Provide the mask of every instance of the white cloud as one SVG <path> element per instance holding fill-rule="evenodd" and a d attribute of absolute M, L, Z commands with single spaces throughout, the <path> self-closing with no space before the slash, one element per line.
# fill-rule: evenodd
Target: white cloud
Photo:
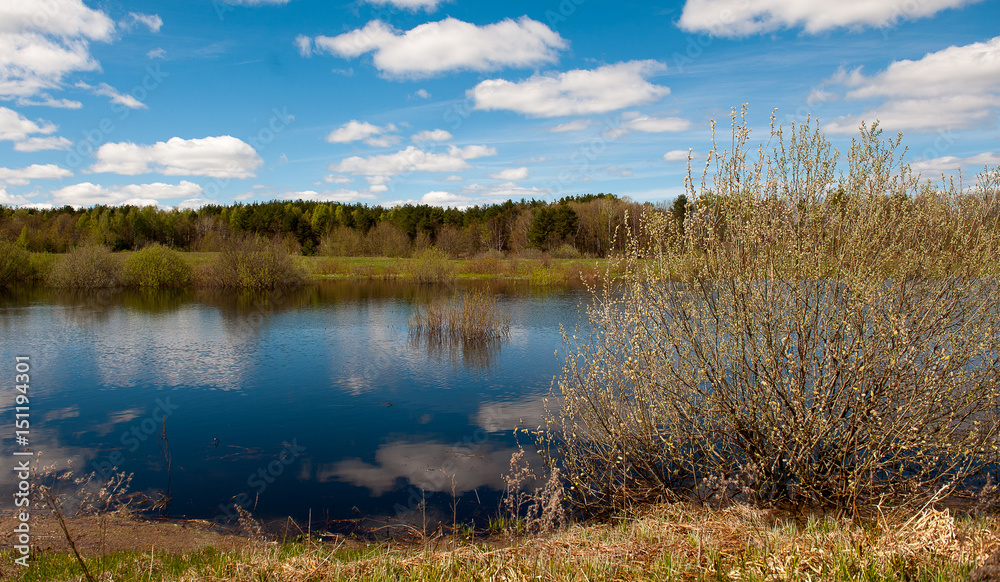
<path fill-rule="evenodd" d="M 961 46 L 952 46 L 937 52 L 929 53 L 920 59 L 895 61 L 884 70 L 871 76 L 865 76 L 860 68 L 851 71 L 841 70 L 823 84 L 843 86 L 846 90 L 845 97 L 850 100 L 876 100 L 882 102 L 859 115 L 852 115 L 836 118 L 823 128 L 830 133 L 846 134 L 855 132 L 862 121 L 871 123 L 879 119 L 882 127 L 890 130 L 922 132 L 977 127 L 994 118 L 1000 106 L 1000 35 L 988 41 Z"/>
<path fill-rule="evenodd" d="M 529 172 L 527 167 L 521 167 L 517 168 L 508 168 L 492 174 L 488 174 L 489 178 L 497 179 L 507 181 L 514 181 L 526 179 L 528 176 Z"/>
<path fill-rule="evenodd" d="M 237 138 L 228 135 L 187 140 L 177 137 L 150 145 L 138 145 L 130 142 L 108 143 L 101 146 L 96 153 L 97 162 L 89 170 L 93 172 L 111 172 L 126 175 L 132 175 L 155 172 L 167 175 L 195 175 L 222 178 L 249 178 L 255 176 L 255 170 L 264 163 L 253 147 Z"/>
<path fill-rule="evenodd" d="M 1000 154 L 991 152 L 987 152 L 964 158 L 952 156 L 946 156 L 930 159 L 916 161 L 911 164 L 911 167 L 914 171 L 922 173 L 939 173 L 953 170 L 962 169 L 969 171 L 979 171 L 985 166 L 996 166 L 1000 165 Z"/>
<path fill-rule="evenodd" d="M 718 36 L 735 37 L 759 33 L 765 33 L 785 28 L 803 27 L 810 34 L 837 28 L 883 27 L 892 25 L 901 19 L 909 20 L 931 16 L 942 10 L 961 7 L 980 0 L 921 0 L 917 2 L 876 2 L 869 0 L 839 0 L 835 2 L 817 2 L 812 0 L 687 0 L 678 23 L 680 28 L 689 32 L 707 32 Z"/>
<path fill-rule="evenodd" d="M 387 147 L 399 141 L 399 137 L 394 135 L 385 135 L 389 132 L 395 132 L 397 128 L 393 123 L 382 127 L 366 122 L 360 122 L 356 120 L 352 120 L 327 135 L 326 140 L 331 143 L 349 143 L 362 140 L 369 145 L 376 147 Z"/>
<path fill-rule="evenodd" d="M 467 93 L 475 99 L 475 108 L 482 110 L 508 110 L 536 117 L 552 117 L 603 113 L 655 101 L 669 94 L 669 88 L 649 83 L 645 77 L 665 71 L 666 66 L 656 61 L 644 60 L 602 66 L 593 70 L 573 70 L 556 74 L 536 75 L 525 81 L 515 83 L 502 79 L 494 79 L 481 82 Z"/>
<path fill-rule="evenodd" d="M 348 176 L 328 175 L 323 178 L 324 182 L 332 184 L 349 184 L 354 180 Z"/>
<path fill-rule="evenodd" d="M 640 116 L 630 120 L 622 126 L 630 130 L 651 133 L 687 131 L 691 125 L 690 121 L 686 119 L 673 117 L 660 117 Z"/>
<path fill-rule="evenodd" d="M 301 34 L 295 37 L 294 44 L 298 49 L 300 56 L 308 58 L 312 53 L 312 38 Z"/>
<path fill-rule="evenodd" d="M 432 96 L 431 95 L 427 90 L 423 89 L 418 89 L 415 93 L 416 96 L 422 99 L 428 99 Z"/>
<path fill-rule="evenodd" d="M 414 11 L 422 9 L 428 12 L 434 12 L 439 4 L 448 0 L 362 0 L 372 5 L 381 6 L 390 5 L 396 8 Z"/>
<path fill-rule="evenodd" d="M 478 197 L 482 197 L 512 199 L 527 198 L 528 199 L 542 197 L 550 193 L 549 189 L 534 187 L 525 187 L 513 182 L 505 182 L 497 185 L 492 185 L 470 184 L 462 188 L 460 192 L 464 195 Z"/>
<path fill-rule="evenodd" d="M 339 164 L 331 164 L 330 170 L 358 175 L 381 176 L 392 176 L 414 171 L 433 172 L 457 172 L 471 167 L 466 160 L 496 155 L 495 148 L 479 145 L 472 145 L 465 148 L 450 147 L 448 153 L 436 153 L 428 152 L 412 146 L 396 153 L 371 156 L 364 158 L 355 156 L 343 159 Z"/>
<path fill-rule="evenodd" d="M 17 112 L 5 107 L 0 107 L 0 140 L 20 141 L 25 139 L 31 134 L 39 133 L 44 134 L 50 134 L 56 131 L 57 127 L 50 122 L 39 119 L 37 122 L 29 120 Z"/>
<path fill-rule="evenodd" d="M 46 150 L 69 150 L 72 146 L 72 142 L 64 137 L 32 137 L 15 143 L 14 150 L 22 152 L 32 152 Z"/>
<path fill-rule="evenodd" d="M 40 106 L 69 109 L 78 109 L 82 108 L 82 103 L 76 100 L 64 99 L 55 99 L 46 94 L 40 94 L 38 99 L 34 99 L 23 97 L 18 98 L 17 103 L 21 106 Z"/>
<path fill-rule="evenodd" d="M 469 204 L 470 200 L 469 198 L 447 192 L 439 191 L 432 191 L 423 195 L 420 200 L 420 203 L 430 205 L 444 207 L 451 207 L 460 208 Z"/>
<path fill-rule="evenodd" d="M 52 202 L 57 206 L 69 205 L 77 207 L 97 205 L 97 204 L 112 205 L 132 204 L 141 205 L 158 205 L 157 200 L 181 198 L 188 199 L 198 197 L 204 193 L 201 186 L 187 181 L 182 181 L 176 185 L 162 183 L 136 184 L 108 187 L 86 182 L 65 187 L 52 192 Z"/>
<path fill-rule="evenodd" d="M 420 143 L 430 141 L 435 141 L 440 142 L 449 140 L 453 137 L 451 133 L 445 130 L 439 129 L 433 130 L 426 130 L 418 132 L 411 137 L 411 140 L 416 143 Z"/>
<path fill-rule="evenodd" d="M 165 49 L 161 48 L 157 48 L 151 50 L 146 53 L 146 56 L 151 59 L 163 59 L 166 57 L 166 53 Z"/>
<path fill-rule="evenodd" d="M 158 33 L 162 26 L 163 22 L 160 16 L 131 12 L 129 14 L 130 19 L 121 23 L 122 27 L 128 31 L 138 25 L 146 26 L 151 32 Z"/>
<path fill-rule="evenodd" d="M 592 121 L 585 119 L 581 119 L 572 121 L 556 125 L 556 126 L 549 128 L 549 131 L 557 133 L 582 131 L 590 127 Z"/>
<path fill-rule="evenodd" d="M 8 0 L 0 3 L 0 97 L 30 97 L 61 86 L 64 77 L 73 72 L 98 70 L 99 64 L 89 52 L 89 43 L 93 41 L 111 42 L 116 25 L 105 13 L 88 7 L 80 0 L 48 0 L 44 2 L 23 2 Z"/>
<path fill-rule="evenodd" d="M 356 57 L 374 51 L 373 60 L 375 67 L 386 74 L 396 76 L 430 76 L 457 70 L 488 71 L 510 66 L 527 67 L 555 61 L 557 51 L 568 46 L 561 36 L 546 25 L 525 16 L 516 21 L 508 19 L 494 24 L 479 26 L 452 18 L 423 24 L 403 33 L 378 20 L 369 22 L 365 27 L 334 37 L 317 36 L 315 40 L 316 51 L 321 50 L 345 58 Z"/>
<path fill-rule="evenodd" d="M 10 206 L 13 207 L 29 205 L 30 201 L 23 196 L 8 194 L 4 188 L 0 188 L 0 205 Z"/>
<path fill-rule="evenodd" d="M 147 106 L 130 94 L 123 94 L 118 91 L 107 83 L 101 83 L 95 87 L 81 81 L 76 83 L 75 86 L 83 89 L 90 90 L 93 94 L 110 98 L 110 102 L 124 106 L 131 109 L 146 109 Z"/>
<path fill-rule="evenodd" d="M 27 185 L 31 180 L 42 179 L 58 179 L 72 176 L 74 174 L 70 170 L 60 167 L 54 164 L 33 164 L 27 167 L 19 169 L 0 167 L 0 183 L 12 185 Z"/>
<path fill-rule="evenodd" d="M 673 150 L 666 152 L 663 156 L 664 161 L 669 162 L 686 162 L 689 157 L 689 150 Z"/>

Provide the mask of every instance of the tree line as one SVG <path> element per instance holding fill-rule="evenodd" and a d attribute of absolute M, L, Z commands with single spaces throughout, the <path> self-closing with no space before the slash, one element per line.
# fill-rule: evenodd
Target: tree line
<path fill-rule="evenodd" d="M 611 194 L 602 193 L 565 197 L 556 201 L 524 200 L 472 206 L 462 209 L 410 204 L 393 207 L 301 200 L 209 205 L 196 209 L 162 209 L 152 206 L 97 206 L 76 209 L 70 206 L 52 209 L 0 207 L 0 239 L 34 252 L 65 252 L 84 243 L 98 243 L 115 250 L 136 250 L 155 243 L 186 251 L 218 251 L 226 240 L 235 234 L 258 234 L 284 243 L 292 253 L 350 256 L 406 256 L 419 249 L 434 246 L 456 258 L 489 251 L 518 253 L 528 249 L 571 255 L 603 256 L 624 246 L 623 233 L 629 228 L 637 232 L 639 216 L 653 205 L 642 204 Z"/>

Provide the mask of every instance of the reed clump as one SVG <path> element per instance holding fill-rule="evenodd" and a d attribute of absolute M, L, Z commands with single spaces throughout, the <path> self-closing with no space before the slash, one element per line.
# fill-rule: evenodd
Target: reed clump
<path fill-rule="evenodd" d="M 837 155 L 820 131 L 807 124 L 784 131 L 773 126 L 768 142 L 753 150 L 744 114 L 733 113 L 732 151 L 714 147 L 699 185 L 688 171 L 686 216 L 682 224 L 663 213 L 647 213 L 626 254 L 611 262 L 623 273 L 618 284 L 595 289 L 587 336 L 566 338 L 567 356 L 542 438 L 551 461 L 563 469 L 578 507 L 608 512 L 644 500 L 685 497 L 721 503 L 737 500 L 760 506 L 832 506 L 857 512 L 876 507 L 925 505 L 964 489 L 976 490 L 976 476 L 998 459 L 1000 421 L 1000 169 L 986 170 L 974 189 L 922 183 L 901 160 L 900 139 L 884 139 L 876 126 L 862 128 L 849 153 L 845 171 L 837 172 Z"/>
<path fill-rule="evenodd" d="M 436 302 L 416 311 L 409 321 L 409 330 L 412 338 L 434 341 L 485 342 L 505 340 L 509 337 L 511 320 L 509 315 L 502 309 L 496 296 L 476 289 L 449 301 Z"/>
<path fill-rule="evenodd" d="M 203 283 L 209 286 L 225 288 L 252 289 L 269 289 L 300 286 L 305 280 L 305 274 L 294 262 L 286 247 L 280 243 L 268 240 L 258 235 L 235 235 L 225 242 L 216 261 L 208 266 L 202 278 Z"/>
<path fill-rule="evenodd" d="M 128 286 L 147 288 L 176 287 L 186 286 L 192 279 L 192 269 L 183 259 L 180 253 L 161 244 L 155 243 L 133 253 L 125 259 L 124 264 L 125 281 Z"/>
<path fill-rule="evenodd" d="M 121 287 L 125 282 L 124 270 L 120 257 L 116 256 L 105 246 L 97 244 L 89 244 L 74 248 L 73 250 L 57 259 L 47 277 L 47 283 L 52 287 L 91 289 Z"/>

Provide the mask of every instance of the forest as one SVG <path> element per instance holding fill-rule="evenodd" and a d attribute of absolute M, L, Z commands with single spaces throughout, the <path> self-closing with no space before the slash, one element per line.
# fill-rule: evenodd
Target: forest
<path fill-rule="evenodd" d="M 523 200 L 473 206 L 463 209 L 411 204 L 393 207 L 313 201 L 270 201 L 226 206 L 209 205 L 196 209 L 164 209 L 151 206 L 96 206 L 85 208 L 32 209 L 0 206 L 0 239 L 32 252 L 62 253 L 82 244 L 96 243 L 114 250 L 138 250 L 155 242 L 177 250 L 209 252 L 218 251 L 232 234 L 257 234 L 282 243 L 290 252 L 306 255 L 405 257 L 432 245 L 453 258 L 469 257 L 485 251 L 518 252 L 532 248 L 567 257 L 585 256 L 602 257 L 624 244 L 624 238 L 616 235 L 627 226 L 637 232 L 640 215 L 655 206 L 649 203 L 642 204 L 611 194 L 600 193 L 566 197 L 555 201 Z M 682 195 L 670 209 L 663 203 L 658 207 L 671 212 L 682 222 L 686 203 Z"/>

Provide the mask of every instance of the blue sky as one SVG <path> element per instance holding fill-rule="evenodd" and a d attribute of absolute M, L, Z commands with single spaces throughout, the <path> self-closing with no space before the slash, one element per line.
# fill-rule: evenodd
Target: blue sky
<path fill-rule="evenodd" d="M 927 0 L 813 2 L 809 0 L 691 0 L 669 3 L 574 0 L 484 2 L 429 0 L 179 0 L 170 1 L 0 0 L 0 204 L 19 206 L 125 204 L 195 207 L 208 203 L 298 198 L 375 204 L 424 203 L 457 207 L 522 198 L 552 199 L 591 192 L 609 192 L 643 201 L 667 201 L 682 192 L 689 147 L 699 165 L 710 145 L 710 119 L 728 133 L 730 109 L 748 103 L 756 138 L 766 138 L 772 108 L 781 122 L 817 120 L 840 151 L 846 152 L 860 122 L 878 120 L 888 133 L 903 132 L 909 161 L 929 179 L 961 169 L 967 177 L 1000 162 L 997 117 L 1000 104 L 1000 6 L 997 1 Z"/>

